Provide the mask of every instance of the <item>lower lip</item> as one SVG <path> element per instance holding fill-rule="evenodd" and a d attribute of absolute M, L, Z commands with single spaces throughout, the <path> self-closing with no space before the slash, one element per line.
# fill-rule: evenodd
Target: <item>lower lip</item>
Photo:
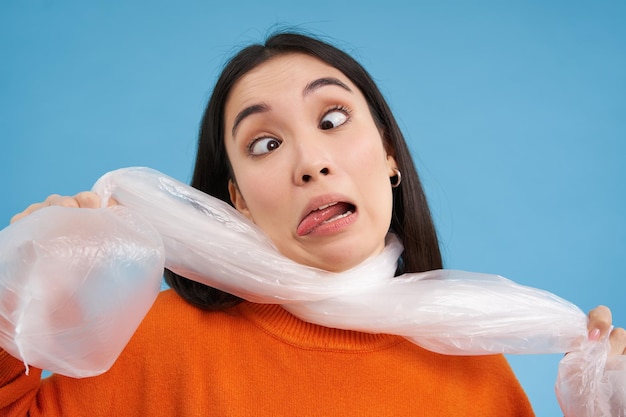
<path fill-rule="evenodd" d="M 327 236 L 339 233 L 345 230 L 349 226 L 357 220 L 358 214 L 357 212 L 353 212 L 353 213 L 347 216 L 327 223 L 323 223 L 317 226 L 305 234 L 301 234 L 300 236 L 312 236 L 316 237 Z"/>

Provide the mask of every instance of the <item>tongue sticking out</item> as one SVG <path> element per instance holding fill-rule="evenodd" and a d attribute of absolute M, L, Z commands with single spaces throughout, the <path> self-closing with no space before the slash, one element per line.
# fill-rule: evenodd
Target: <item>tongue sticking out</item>
<path fill-rule="evenodd" d="M 348 203 L 340 202 L 333 205 L 328 206 L 322 209 L 315 210 L 310 213 L 302 220 L 297 229 L 298 235 L 302 236 L 310 233 L 317 227 L 321 225 L 326 224 L 344 217 L 354 212 L 354 206 Z"/>

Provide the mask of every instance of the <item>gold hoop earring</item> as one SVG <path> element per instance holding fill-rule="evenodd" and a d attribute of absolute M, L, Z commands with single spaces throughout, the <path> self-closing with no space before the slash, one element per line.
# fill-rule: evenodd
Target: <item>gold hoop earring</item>
<path fill-rule="evenodd" d="M 391 183 L 391 187 L 393 188 L 397 188 L 400 184 L 402 180 L 402 176 L 400 170 L 397 168 L 393 168 L 394 171 L 396 175 L 394 177 L 390 177 Z M 396 178 L 395 179 L 395 180 L 392 179 Z"/>

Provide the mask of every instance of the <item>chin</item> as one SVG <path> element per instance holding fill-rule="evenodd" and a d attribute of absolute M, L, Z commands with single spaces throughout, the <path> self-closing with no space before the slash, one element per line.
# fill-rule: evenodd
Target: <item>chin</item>
<path fill-rule="evenodd" d="M 346 253 L 345 247 L 343 250 L 330 251 L 330 253 L 321 255 L 316 258 L 309 258 L 306 264 L 313 267 L 335 273 L 343 272 L 355 267 L 376 253 L 371 252 L 358 254 L 356 253 Z"/>
<path fill-rule="evenodd" d="M 293 246 L 284 251 L 279 248 L 282 253 L 295 262 L 312 267 L 323 270 L 336 273 L 345 271 L 355 267 L 367 259 L 381 253 L 384 248 L 385 243 L 384 236 L 380 240 L 381 244 L 364 246 L 362 242 L 369 241 L 373 241 L 374 237 L 357 236 L 353 234 L 352 236 L 344 235 L 340 238 L 319 240 L 314 243 L 310 241 L 305 244 L 300 243 L 295 250 Z"/>

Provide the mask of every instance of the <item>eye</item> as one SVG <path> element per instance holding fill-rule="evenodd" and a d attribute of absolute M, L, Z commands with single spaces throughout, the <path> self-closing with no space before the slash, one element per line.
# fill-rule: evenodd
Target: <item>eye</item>
<path fill-rule="evenodd" d="M 327 130 L 332 129 L 338 127 L 342 125 L 348 121 L 349 114 L 349 110 L 344 107 L 336 107 L 326 113 L 320 122 L 319 127 L 323 130 Z"/>
<path fill-rule="evenodd" d="M 281 145 L 280 141 L 274 138 L 270 137 L 263 137 L 255 139 L 248 147 L 248 153 L 254 156 L 259 156 L 273 151 Z"/>

